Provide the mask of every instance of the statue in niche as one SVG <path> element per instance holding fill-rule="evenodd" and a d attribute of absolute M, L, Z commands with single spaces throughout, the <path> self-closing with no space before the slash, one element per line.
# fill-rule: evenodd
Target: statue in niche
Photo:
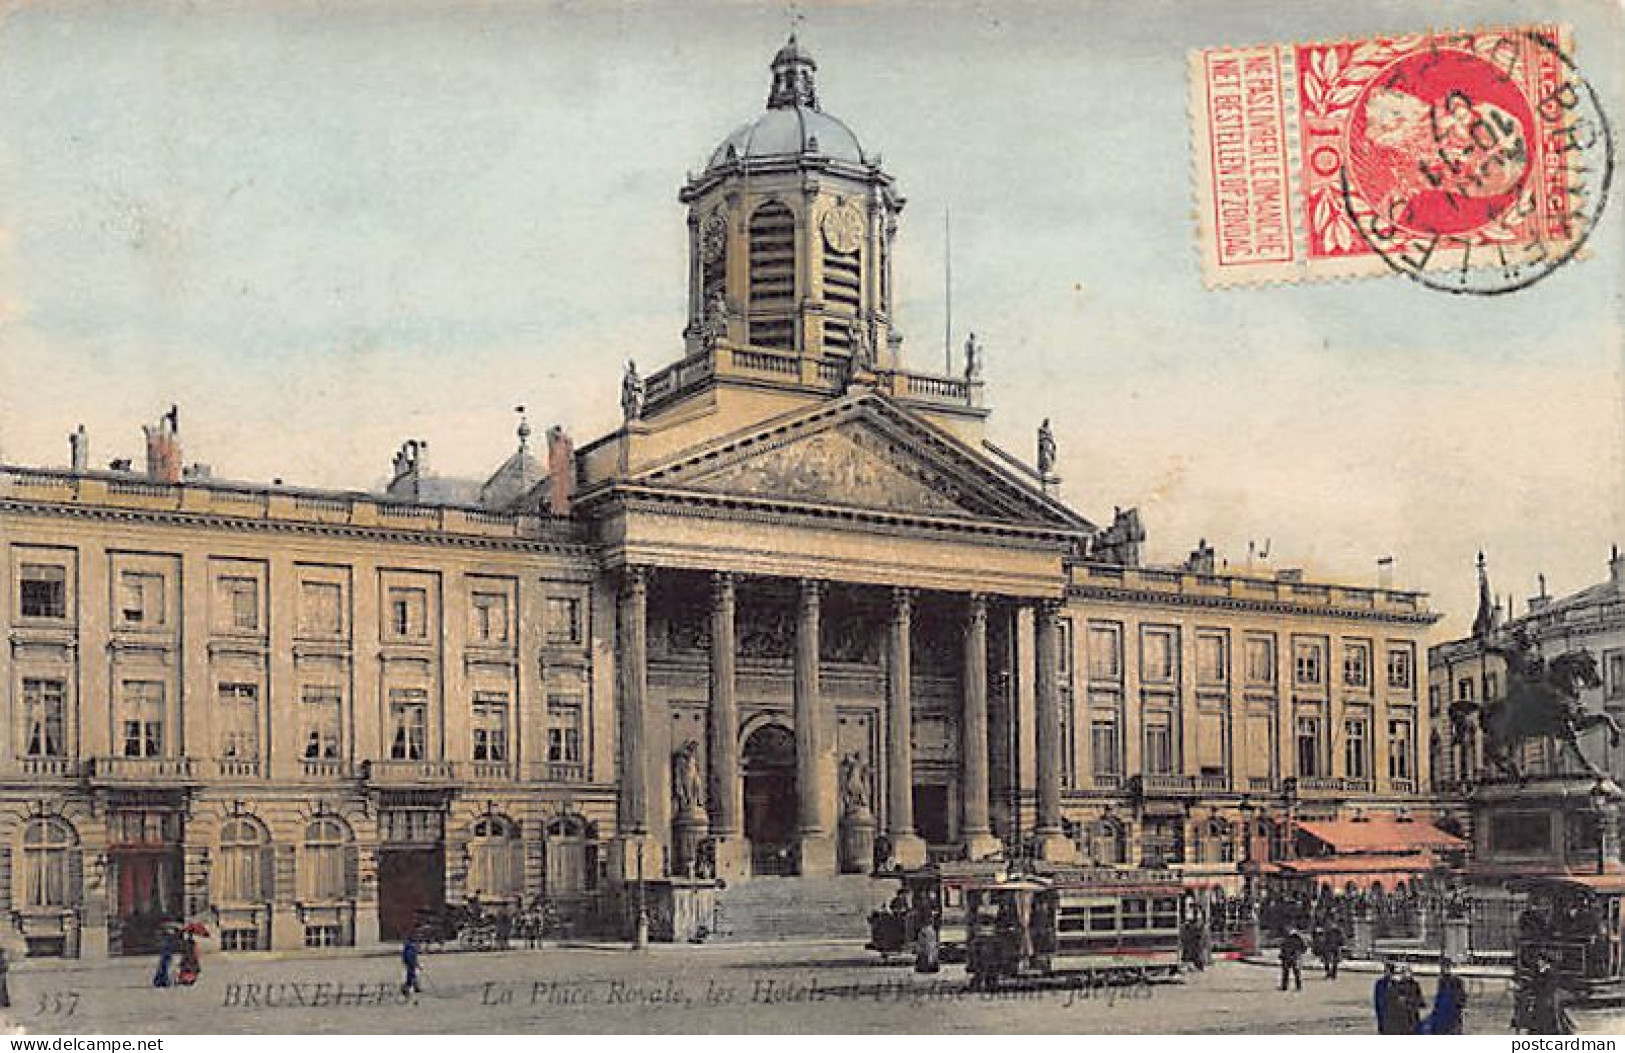
<path fill-rule="evenodd" d="M 869 792 L 869 768 L 858 752 L 854 752 L 844 756 L 841 762 L 840 781 L 840 797 L 843 815 L 852 816 L 866 814 L 870 809 Z"/>
<path fill-rule="evenodd" d="M 678 814 L 702 811 L 704 804 L 704 785 L 698 755 L 699 747 L 697 741 L 690 739 L 673 756 L 673 796 Z"/>

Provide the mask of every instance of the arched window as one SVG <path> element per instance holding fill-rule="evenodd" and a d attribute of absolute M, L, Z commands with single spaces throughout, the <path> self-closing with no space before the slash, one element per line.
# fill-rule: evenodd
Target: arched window
<path fill-rule="evenodd" d="M 79 893 L 78 838 L 72 827 L 62 819 L 40 818 L 29 822 L 24 831 L 23 844 L 23 904 L 28 907 L 62 908 L 77 901 Z"/>
<path fill-rule="evenodd" d="M 795 347 L 793 312 L 796 301 L 796 232 L 794 215 L 786 205 L 775 201 L 763 205 L 752 214 L 749 225 L 750 342 L 756 345 L 789 350 Z M 761 312 L 773 312 L 765 316 Z"/>
<path fill-rule="evenodd" d="M 1128 855 L 1126 831 L 1122 823 L 1110 816 L 1099 819 L 1091 828 L 1090 847 L 1090 855 L 1095 865 L 1112 866 L 1126 864 Z"/>
<path fill-rule="evenodd" d="M 523 889 L 523 847 L 516 824 L 503 816 L 489 815 L 478 819 L 472 826 L 472 839 L 468 847 L 469 857 L 468 893 L 484 900 L 512 900 L 520 897 Z"/>
<path fill-rule="evenodd" d="M 221 827 L 218 856 L 214 870 L 216 879 L 216 896 L 221 903 L 248 903 L 273 900 L 274 864 L 266 831 L 257 821 L 245 816 L 227 820 Z"/>
<path fill-rule="evenodd" d="M 302 850 L 300 883 L 302 899 L 313 902 L 329 902 L 353 899 L 356 882 L 356 856 L 349 827 L 341 820 L 331 816 L 320 816 L 307 823 Z"/>
<path fill-rule="evenodd" d="M 1229 863 L 1235 861 L 1235 844 L 1231 824 L 1223 819 L 1215 817 L 1204 825 L 1200 850 L 1202 863 Z"/>
<path fill-rule="evenodd" d="M 578 816 L 563 816 L 549 822 L 545 829 L 545 890 L 550 898 L 566 898 L 594 890 L 597 885 L 597 849 L 594 828 Z"/>

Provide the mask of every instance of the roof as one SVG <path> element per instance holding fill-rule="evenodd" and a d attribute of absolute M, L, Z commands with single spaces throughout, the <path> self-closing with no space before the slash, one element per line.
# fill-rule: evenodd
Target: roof
<path fill-rule="evenodd" d="M 1444 850 L 1466 850 L 1467 844 L 1465 840 L 1442 831 L 1428 823 L 1384 817 L 1325 821 L 1298 821 L 1297 828 L 1327 845 L 1338 855 L 1369 853 L 1386 854 L 1413 852 L 1431 849 Z"/>
<path fill-rule="evenodd" d="M 1316 876 L 1357 875 L 1392 873 L 1418 874 L 1431 872 L 1435 861 L 1430 853 L 1414 853 L 1383 855 L 1311 857 L 1278 861 L 1278 868 L 1285 873 L 1311 874 Z"/>
<path fill-rule="evenodd" d="M 767 110 L 729 135 L 712 153 L 706 168 L 714 168 L 736 160 L 809 154 L 859 164 L 865 160 L 856 135 L 839 119 L 815 109 L 798 105 Z"/>
<path fill-rule="evenodd" d="M 1625 872 L 1610 872 L 1602 874 L 1566 874 L 1532 875 L 1511 879 L 1508 883 L 1519 889 L 1529 889 L 1544 886 L 1557 886 L 1583 888 L 1599 893 L 1625 893 Z"/>

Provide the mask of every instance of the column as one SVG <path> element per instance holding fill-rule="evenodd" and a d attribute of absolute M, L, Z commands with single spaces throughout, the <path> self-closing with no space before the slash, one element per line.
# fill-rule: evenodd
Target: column
<path fill-rule="evenodd" d="M 989 785 L 987 667 L 987 600 L 981 593 L 969 596 L 964 633 L 963 702 L 961 755 L 962 801 L 961 839 L 970 860 L 984 858 L 998 851 L 1001 845 L 992 835 L 989 817 Z"/>
<path fill-rule="evenodd" d="M 621 737 L 620 766 L 621 783 L 618 814 L 620 857 L 619 875 L 624 881 L 660 873 L 659 852 L 648 842 L 648 770 L 645 741 L 647 682 L 647 568 L 631 565 L 623 570 L 618 603 L 618 639 Z"/>
<path fill-rule="evenodd" d="M 748 855 L 739 822 L 742 814 L 742 780 L 740 771 L 736 685 L 736 583 L 733 574 L 720 572 L 711 575 L 710 738 L 711 789 L 710 814 L 717 876 L 727 878 L 743 876 L 747 869 Z"/>
<path fill-rule="evenodd" d="M 898 587 L 893 590 L 887 657 L 887 836 L 891 844 L 891 861 L 901 867 L 919 867 L 925 863 L 927 855 L 925 842 L 916 832 L 913 816 L 911 670 L 912 591 Z"/>
<path fill-rule="evenodd" d="M 1054 861 L 1068 861 L 1076 856 L 1076 847 L 1062 832 L 1060 807 L 1061 755 L 1057 652 L 1059 602 L 1045 601 L 1039 605 L 1036 617 L 1035 676 L 1035 707 L 1037 770 L 1037 822 L 1035 831 L 1039 858 Z"/>
<path fill-rule="evenodd" d="M 826 802 L 833 781 L 824 773 L 834 756 L 826 757 L 819 692 L 819 653 L 822 582 L 803 578 L 800 584 L 795 645 L 794 685 L 794 712 L 797 752 L 797 781 L 800 833 L 800 872 L 804 875 L 831 875 L 836 871 L 835 845 L 832 831 L 826 819 Z"/>

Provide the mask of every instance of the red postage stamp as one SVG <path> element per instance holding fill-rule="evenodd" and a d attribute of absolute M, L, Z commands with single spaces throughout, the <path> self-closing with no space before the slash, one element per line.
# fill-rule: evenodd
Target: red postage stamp
<path fill-rule="evenodd" d="M 1401 273 L 1448 292 L 1494 293 L 1525 287 L 1576 255 L 1606 201 L 1613 159 L 1611 131 L 1593 92 L 1569 59 L 1568 33 L 1557 26 L 1530 26 L 1446 34 L 1434 33 L 1318 43 L 1201 50 L 1190 55 L 1196 185 L 1203 278 L 1210 287 Z"/>

